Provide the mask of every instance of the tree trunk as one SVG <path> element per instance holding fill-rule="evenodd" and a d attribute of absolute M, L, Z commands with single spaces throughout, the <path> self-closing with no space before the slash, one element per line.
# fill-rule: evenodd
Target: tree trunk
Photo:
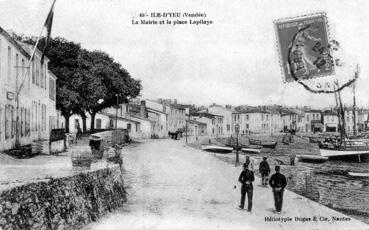
<path fill-rule="evenodd" d="M 63 116 L 65 119 L 65 132 L 68 133 L 69 133 L 69 123 L 70 115 L 68 114 L 69 115 L 64 114 Z"/>
<path fill-rule="evenodd" d="M 82 119 L 82 126 L 83 128 L 82 129 L 84 134 L 87 130 L 86 121 L 87 117 L 85 113 L 81 113 L 80 115 Z"/>
<path fill-rule="evenodd" d="M 91 117 L 90 130 L 91 133 L 93 133 L 95 128 L 95 117 L 96 113 L 90 113 Z"/>

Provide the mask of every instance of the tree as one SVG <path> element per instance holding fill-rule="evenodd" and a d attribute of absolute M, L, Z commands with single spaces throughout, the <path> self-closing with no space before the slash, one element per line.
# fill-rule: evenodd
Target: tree
<path fill-rule="evenodd" d="M 89 51 L 81 48 L 80 44 L 74 43 L 63 38 L 58 37 L 54 39 L 51 39 L 45 55 L 50 59 L 49 68 L 57 77 L 56 104 L 57 109 L 60 110 L 66 121 L 66 132 L 69 132 L 69 119 L 71 115 L 76 114 L 80 115 L 83 121 L 83 131 L 86 132 L 86 111 L 91 115 L 91 131 L 93 131 L 95 126 L 95 118 L 96 114 L 106 108 L 115 106 L 117 102 L 117 95 L 119 95 L 119 103 L 127 103 L 129 98 L 133 98 L 138 96 L 142 88 L 140 81 L 133 79 L 130 75 L 120 64 L 115 62 L 113 58 L 101 51 Z M 38 48 L 42 51 L 45 44 L 45 38 L 40 40 Z M 35 41 L 28 38 L 22 41 L 35 45 Z M 103 103 L 98 103 L 99 99 L 103 99 Z"/>
<path fill-rule="evenodd" d="M 78 90 L 78 86 L 81 82 L 82 78 L 82 74 L 79 70 L 78 72 L 79 66 L 78 58 L 81 51 L 80 45 L 62 38 L 58 37 L 54 39 L 51 38 L 48 48 L 46 51 L 46 56 L 51 60 L 48 64 L 48 69 L 57 76 L 56 87 L 56 107 L 61 113 L 65 119 L 65 126 L 66 132 L 69 132 L 69 119 L 71 115 L 75 113 L 75 111 L 79 109 L 80 105 L 80 96 Z M 33 38 L 27 38 L 22 41 L 32 45 L 33 45 L 37 42 Z M 42 38 L 39 43 L 38 49 L 42 51 L 45 44 L 45 38 Z"/>
<path fill-rule="evenodd" d="M 95 117 L 97 113 L 107 108 L 116 106 L 117 102 L 117 94 L 119 99 L 118 104 L 128 102 L 128 98 L 133 98 L 139 95 L 141 89 L 141 85 L 140 81 L 133 79 L 127 71 L 121 67 L 121 65 L 117 63 L 107 54 L 101 51 L 92 51 L 82 50 L 80 57 L 80 63 L 84 73 L 83 77 L 83 81 L 79 89 L 81 100 L 82 108 L 89 113 L 91 117 L 91 125 L 90 125 L 92 132 L 95 127 Z M 99 99 L 103 99 L 103 103 L 98 103 Z"/>

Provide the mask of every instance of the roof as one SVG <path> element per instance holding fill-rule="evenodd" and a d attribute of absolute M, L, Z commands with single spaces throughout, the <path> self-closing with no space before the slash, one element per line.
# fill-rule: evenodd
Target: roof
<path fill-rule="evenodd" d="M 202 116 L 214 118 L 215 117 L 225 117 L 221 115 L 212 114 L 210 113 L 206 110 L 203 110 L 196 112 L 190 115 L 193 116 L 200 116 L 200 117 Z"/>
<path fill-rule="evenodd" d="M 337 111 L 335 110 L 325 110 L 327 111 L 323 111 L 323 116 L 334 116 L 332 115 L 337 116 Z"/>
<path fill-rule="evenodd" d="M 243 106 L 239 106 L 235 108 L 236 113 L 269 113 L 271 112 L 266 109 L 255 107 L 244 105 Z"/>
<path fill-rule="evenodd" d="M 296 114 L 297 116 L 298 113 L 290 109 L 283 108 L 282 107 L 280 111 L 281 115 L 282 116 Z"/>
<path fill-rule="evenodd" d="M 141 123 L 139 122 L 128 118 L 120 117 L 121 116 L 116 117 L 115 115 L 109 113 L 103 112 L 100 113 L 107 116 L 110 118 L 115 118 L 113 119 L 117 118 L 119 120 L 123 120 L 132 122 L 137 123 Z"/>
<path fill-rule="evenodd" d="M 309 109 L 304 111 L 306 112 L 304 113 L 320 113 L 323 111 L 316 109 Z"/>
<path fill-rule="evenodd" d="M 49 76 L 55 79 L 57 79 L 56 75 L 52 72 L 53 71 L 48 70 Z"/>
<path fill-rule="evenodd" d="M 16 40 L 11 37 L 11 35 L 2 28 L 0 26 L 0 34 L 1 34 L 12 44 L 22 53 L 25 57 L 30 58 L 30 56 L 26 50 L 19 44 L 18 43 Z"/>
<path fill-rule="evenodd" d="M 167 113 L 162 111 L 157 110 L 152 108 L 146 107 L 146 110 L 151 112 L 158 113 L 166 114 L 167 116 Z"/>
<path fill-rule="evenodd" d="M 21 47 L 30 55 L 31 55 L 34 48 L 34 45 L 32 45 L 22 42 L 18 42 Z M 42 55 L 42 53 L 37 47 L 36 49 L 36 53 L 40 56 Z M 46 56 L 44 56 L 44 58 L 46 61 L 50 61 L 50 59 Z"/>
<path fill-rule="evenodd" d="M 197 121 L 195 120 L 187 120 L 187 122 L 192 123 L 194 123 L 202 125 L 208 125 L 206 123 Z"/>

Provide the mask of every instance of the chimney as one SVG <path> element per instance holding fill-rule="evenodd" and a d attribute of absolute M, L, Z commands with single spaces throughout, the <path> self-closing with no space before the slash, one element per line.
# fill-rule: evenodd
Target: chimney
<path fill-rule="evenodd" d="M 140 116 L 143 118 L 145 118 L 146 112 L 146 104 L 144 100 L 142 100 L 140 106 Z"/>

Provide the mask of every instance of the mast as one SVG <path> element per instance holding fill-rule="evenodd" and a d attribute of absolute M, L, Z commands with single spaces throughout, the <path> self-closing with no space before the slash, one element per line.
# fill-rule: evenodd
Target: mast
<path fill-rule="evenodd" d="M 344 111 L 342 103 L 341 94 L 339 90 L 337 93 L 337 99 L 339 103 L 339 115 L 340 113 L 339 119 L 341 119 L 341 124 L 342 124 L 340 132 L 341 136 L 341 140 L 346 146 L 346 141 L 345 143 L 344 139 L 347 138 L 346 129 L 346 125 L 344 117 Z M 339 87 L 339 85 L 337 81 L 335 82 L 338 89 Z"/>
<path fill-rule="evenodd" d="M 356 103 L 355 88 L 355 82 L 353 82 L 353 109 L 354 127 L 353 125 L 354 136 L 356 139 L 357 134 L 356 123 Z"/>
<path fill-rule="evenodd" d="M 343 139 L 343 135 L 341 121 L 340 109 L 338 108 L 340 108 L 339 105 L 337 92 L 334 93 L 335 99 L 337 112 L 337 116 L 339 125 L 338 127 L 340 128 L 341 140 Z"/>

